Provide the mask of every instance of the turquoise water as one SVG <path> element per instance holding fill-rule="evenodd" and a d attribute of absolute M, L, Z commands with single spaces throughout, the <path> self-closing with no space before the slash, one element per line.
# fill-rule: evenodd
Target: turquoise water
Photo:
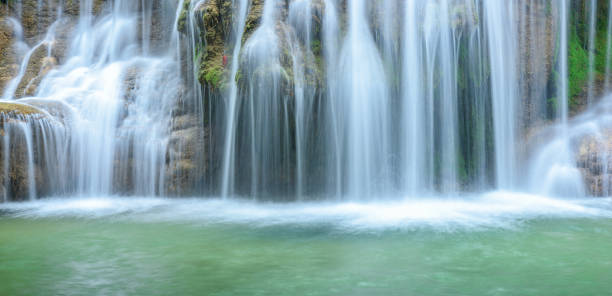
<path fill-rule="evenodd" d="M 214 200 L 118 199 L 110 198 L 48 201 L 0 206 L 0 295 L 510 295 L 610 295 L 612 288 L 612 200 L 562 201 L 538 197 L 495 195 L 457 200 L 427 200 L 390 203 L 339 203 L 267 204 Z"/>

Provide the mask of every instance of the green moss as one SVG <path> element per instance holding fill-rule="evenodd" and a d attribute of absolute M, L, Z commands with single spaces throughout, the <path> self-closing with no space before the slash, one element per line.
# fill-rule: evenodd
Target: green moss
<path fill-rule="evenodd" d="M 321 44 L 320 40 L 316 40 L 316 39 L 311 41 L 311 50 L 312 52 L 315 56 L 319 56 L 321 53 Z"/>
<path fill-rule="evenodd" d="M 589 78 L 589 42 L 588 38 L 589 32 L 589 21 L 588 4 L 585 2 L 577 2 L 573 4 L 573 13 L 570 27 L 568 44 L 569 98 L 569 109 L 575 111 L 580 104 Z M 607 51 L 608 1 L 599 1 L 598 5 L 593 55 L 594 84 L 599 84 L 603 79 L 603 77 L 607 71 L 606 66 Z"/>
<path fill-rule="evenodd" d="M 568 75 L 569 97 L 570 99 L 569 106 L 571 110 L 578 104 L 576 97 L 581 93 L 588 78 L 588 52 L 583 46 L 579 38 L 576 27 L 571 27 L 568 48 Z"/>
<path fill-rule="evenodd" d="M 214 89 L 218 89 L 222 88 L 226 80 L 226 72 L 223 63 L 225 48 L 224 39 L 225 41 L 225 33 L 223 29 L 224 20 L 231 19 L 231 16 L 224 13 L 232 13 L 225 2 L 219 2 L 215 0 L 209 0 L 206 4 L 199 8 L 199 15 L 202 19 L 203 26 L 202 30 L 204 39 L 202 43 L 196 47 L 194 55 L 194 63 L 199 64 L 198 80 L 204 85 L 206 85 Z"/>
<path fill-rule="evenodd" d="M 178 19 L 177 23 L 177 27 L 179 32 L 185 32 L 186 28 L 186 23 L 189 12 L 189 9 L 191 0 L 185 0 L 183 4 L 183 7 Z"/>
<path fill-rule="evenodd" d="M 598 22 L 596 30 L 595 51 L 594 67 L 596 72 L 602 75 L 606 73 L 607 44 L 607 12 L 605 21 L 600 18 Z"/>
<path fill-rule="evenodd" d="M 204 81 L 209 85 L 214 88 L 219 88 L 221 85 L 221 81 L 222 83 L 224 75 L 224 71 L 221 67 L 214 65 L 216 66 L 211 66 L 203 68 L 200 74 L 200 81 Z"/>
<path fill-rule="evenodd" d="M 249 13 L 247 14 L 247 18 L 245 24 L 245 30 L 243 36 L 242 42 L 245 42 L 255 30 L 258 26 L 262 16 L 263 12 L 263 7 L 264 1 L 260 0 L 253 0 L 251 4 Z"/>
<path fill-rule="evenodd" d="M 558 102 L 557 97 L 551 97 L 547 99 L 547 105 L 548 105 L 550 110 L 557 110 L 558 106 Z"/>
<path fill-rule="evenodd" d="M 242 77 L 242 73 L 241 69 L 238 69 L 237 73 L 236 71 L 236 76 L 234 77 L 235 81 L 235 82 L 239 82 Z"/>

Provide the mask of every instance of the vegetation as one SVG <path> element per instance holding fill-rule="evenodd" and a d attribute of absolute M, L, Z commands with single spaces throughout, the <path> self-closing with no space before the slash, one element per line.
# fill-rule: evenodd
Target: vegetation
<path fill-rule="evenodd" d="M 215 89 L 220 87 L 224 77 L 224 69 L 215 63 L 211 63 L 211 65 L 205 63 L 200 74 L 199 80 L 204 82 Z"/>
<path fill-rule="evenodd" d="M 190 5 L 191 0 L 185 0 L 183 4 L 183 7 L 178 19 L 177 24 L 178 31 L 182 32 L 186 32 L 186 22 L 188 17 Z"/>
<path fill-rule="evenodd" d="M 577 34 L 576 27 L 572 26 L 569 33 L 568 46 L 568 57 L 569 101 L 570 99 L 569 105 L 570 109 L 574 109 L 578 103 L 576 98 L 581 92 L 588 79 L 588 52 L 580 41 Z"/>
<path fill-rule="evenodd" d="M 587 87 L 589 76 L 589 11 L 588 2 L 572 2 L 572 13 L 569 31 L 568 46 L 568 63 L 569 105 L 570 111 L 575 112 L 586 103 Z M 595 91 L 603 89 L 604 76 L 607 71 L 606 67 L 608 35 L 608 1 L 598 1 L 595 38 L 593 52 L 593 69 L 594 73 L 593 78 Z"/>

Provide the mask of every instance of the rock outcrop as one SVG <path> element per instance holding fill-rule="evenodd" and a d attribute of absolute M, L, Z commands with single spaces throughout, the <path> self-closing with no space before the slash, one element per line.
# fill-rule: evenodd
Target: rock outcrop
<path fill-rule="evenodd" d="M 168 145 L 166 165 L 166 193 L 171 196 L 182 195 L 192 195 L 196 194 L 202 190 L 202 186 L 206 183 L 207 168 L 209 168 L 208 149 L 209 130 L 203 128 L 198 119 L 192 115 L 187 114 L 178 116 L 173 119 L 172 128 Z"/>
<path fill-rule="evenodd" d="M 580 143 L 577 155 L 577 165 L 581 172 L 589 195 L 598 196 L 608 196 L 612 193 L 611 189 L 612 181 L 612 130 L 608 130 L 604 133 L 597 136 L 585 136 Z"/>

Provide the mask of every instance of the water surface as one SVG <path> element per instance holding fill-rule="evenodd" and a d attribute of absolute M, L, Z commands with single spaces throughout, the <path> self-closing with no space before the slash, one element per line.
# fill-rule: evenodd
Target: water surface
<path fill-rule="evenodd" d="M 0 205 L 0 295 L 297 295 L 603 295 L 612 290 L 612 202 L 608 199 L 560 200 L 534 196 L 498 193 L 473 198 L 408 200 L 404 202 L 270 204 L 235 201 L 192 199 L 102 198 L 45 200 L 36 202 Z"/>

